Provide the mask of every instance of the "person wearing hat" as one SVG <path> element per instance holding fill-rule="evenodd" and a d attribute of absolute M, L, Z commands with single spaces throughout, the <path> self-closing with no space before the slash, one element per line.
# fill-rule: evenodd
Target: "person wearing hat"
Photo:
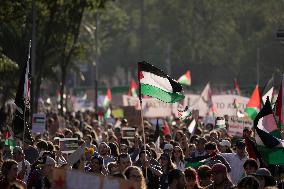
<path fill-rule="evenodd" d="M 219 141 L 219 150 L 223 153 L 232 153 L 233 152 L 231 148 L 231 142 L 228 140 L 223 139 L 220 143 Z"/>
<path fill-rule="evenodd" d="M 218 164 L 213 165 L 212 170 L 212 179 L 213 183 L 209 185 L 206 189 L 231 189 L 234 185 L 229 178 L 228 175 L 227 169 L 225 165 L 221 163 L 216 163 Z"/>
<path fill-rule="evenodd" d="M 248 158 L 246 150 L 246 146 L 243 140 L 239 140 L 236 144 L 236 152 L 230 153 L 221 153 L 221 154 L 227 161 L 230 165 L 232 169 L 231 168 L 230 176 L 232 180 L 233 183 L 236 184 L 238 183 L 244 173 L 243 165 Z"/>
<path fill-rule="evenodd" d="M 260 188 L 264 188 L 270 186 L 276 186 L 276 181 L 269 170 L 265 168 L 259 168 L 256 172 L 255 174 L 251 174 L 257 178 L 260 184 Z"/>
<path fill-rule="evenodd" d="M 167 154 L 171 157 L 172 156 L 173 146 L 172 144 L 168 143 L 167 143 L 164 145 L 163 152 Z"/>
<path fill-rule="evenodd" d="M 23 180 L 25 182 L 27 182 L 29 173 L 30 173 L 31 168 L 30 164 L 25 158 L 24 152 L 22 148 L 19 146 L 15 146 L 15 148 L 13 150 L 13 159 L 18 163 L 17 168 L 18 166 L 18 179 Z"/>

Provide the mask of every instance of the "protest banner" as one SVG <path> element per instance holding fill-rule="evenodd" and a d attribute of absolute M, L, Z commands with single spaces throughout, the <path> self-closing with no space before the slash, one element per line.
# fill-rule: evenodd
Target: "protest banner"
<path fill-rule="evenodd" d="M 234 116 L 229 116 L 228 119 L 228 126 L 229 124 L 228 130 L 228 134 L 232 136 L 234 136 L 241 137 L 244 128 L 247 127 L 251 128 L 253 125 L 253 121 L 245 117 L 241 118 Z"/>
<path fill-rule="evenodd" d="M 59 147 L 61 152 L 64 153 L 72 153 L 76 151 L 78 147 L 78 139 L 76 138 L 59 138 Z"/>
<path fill-rule="evenodd" d="M 100 176 L 76 170 L 69 170 L 62 168 L 54 168 L 52 171 L 52 183 L 53 189 L 90 189 L 88 188 L 97 189 L 139 189 L 136 183 L 123 179 L 105 176 Z"/>
<path fill-rule="evenodd" d="M 125 139 L 134 139 L 136 130 L 135 128 L 123 127 L 122 130 L 122 138 Z"/>
<path fill-rule="evenodd" d="M 143 98 L 142 108 L 143 112 L 143 116 L 147 118 L 156 118 L 170 116 L 172 115 L 172 104 L 163 102 L 154 98 L 145 98 L 144 100 Z M 129 96 L 125 95 L 123 95 L 123 105 L 126 106 L 134 106 L 137 110 L 141 109 L 139 99 L 136 97 Z"/>
<path fill-rule="evenodd" d="M 34 133 L 38 133 L 43 134 L 46 130 L 46 115 L 44 114 L 33 114 L 32 125 L 32 132 Z"/>

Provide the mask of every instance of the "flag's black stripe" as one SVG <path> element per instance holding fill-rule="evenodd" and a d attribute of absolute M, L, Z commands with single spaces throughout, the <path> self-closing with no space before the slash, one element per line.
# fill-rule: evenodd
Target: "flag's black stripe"
<path fill-rule="evenodd" d="M 269 98 L 267 98 L 265 103 L 263 107 L 257 115 L 255 119 L 254 120 L 254 126 L 256 129 L 259 119 L 270 114 L 273 114 L 272 108 L 269 100 L 267 99 Z"/>
<path fill-rule="evenodd" d="M 274 77 L 272 76 L 269 81 L 265 84 L 264 88 L 262 89 L 261 96 L 265 95 L 270 89 L 274 87 Z M 270 100 L 271 102 L 271 99 Z"/>
<path fill-rule="evenodd" d="M 152 73 L 161 77 L 168 79 L 173 89 L 174 94 L 175 93 L 178 93 L 183 91 L 182 85 L 168 76 L 168 75 L 161 70 L 150 64 L 144 61 L 138 63 L 139 71 L 143 71 Z"/>
<path fill-rule="evenodd" d="M 262 130 L 257 127 L 256 126 L 256 131 L 262 141 L 264 145 L 270 148 L 276 147 L 279 143 L 280 144 L 279 140 L 278 139 L 274 137 L 270 134 Z"/>

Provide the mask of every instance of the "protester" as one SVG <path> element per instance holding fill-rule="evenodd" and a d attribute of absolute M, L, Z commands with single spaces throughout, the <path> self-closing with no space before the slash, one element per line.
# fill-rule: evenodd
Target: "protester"
<path fill-rule="evenodd" d="M 15 182 L 17 184 L 24 188 L 26 188 L 26 184 L 21 180 L 17 179 L 18 165 L 18 163 L 14 160 L 7 160 L 3 162 L 1 169 L 1 173 L 2 177 L 0 181 L 0 183 L 1 189 L 10 189 Z"/>
<path fill-rule="evenodd" d="M 260 188 L 262 188 L 272 186 L 276 186 L 276 181 L 269 170 L 265 168 L 260 168 L 255 172 L 257 173 L 253 174 L 258 180 L 260 184 Z"/>
<path fill-rule="evenodd" d="M 257 160 L 255 160 L 251 158 L 249 159 L 247 159 L 243 165 L 244 171 L 245 169 L 245 174 L 248 175 L 255 174 L 259 167 L 256 161 Z"/>
<path fill-rule="evenodd" d="M 241 178 L 244 174 L 243 164 L 248 158 L 246 151 L 246 146 L 244 142 L 242 141 L 237 141 L 236 146 L 236 152 L 232 153 L 221 153 L 222 156 L 227 160 L 231 167 L 230 177 L 231 177 L 233 183 L 236 184 L 238 183 Z"/>
<path fill-rule="evenodd" d="M 186 189 L 201 189 L 199 178 L 197 173 L 195 169 L 189 168 L 187 168 L 184 172 L 186 180 Z"/>
<path fill-rule="evenodd" d="M 257 180 L 254 176 L 248 175 L 250 176 L 243 177 L 240 181 L 237 186 L 237 189 L 261 189 L 260 186 L 258 179 Z"/>
<path fill-rule="evenodd" d="M 137 184 L 137 188 L 141 189 L 145 189 L 147 188 L 146 185 L 145 180 L 143 176 L 143 174 L 140 168 L 135 166 L 130 166 L 125 169 L 124 175 L 126 179 L 134 182 Z"/>
<path fill-rule="evenodd" d="M 126 168 L 130 166 L 132 166 L 132 162 L 130 157 L 129 154 L 121 154 L 118 156 L 117 165 L 118 163 L 119 174 L 114 175 L 117 177 L 119 177 L 123 178 L 123 174 Z"/>
<path fill-rule="evenodd" d="M 24 153 L 21 147 L 17 146 L 13 149 L 13 158 L 18 164 L 18 177 L 19 179 L 25 181 L 23 182 L 27 182 L 29 173 L 30 173 L 31 168 L 30 164 L 25 158 Z"/>
<path fill-rule="evenodd" d="M 196 141 L 196 148 L 191 155 L 192 158 L 203 156 L 205 156 L 207 153 L 205 149 L 205 145 L 207 142 L 207 140 L 205 138 L 201 137 L 199 138 L 197 138 Z"/>
<path fill-rule="evenodd" d="M 185 189 L 186 185 L 186 183 L 185 176 L 183 172 L 177 169 L 174 169 L 170 171 L 168 175 L 168 179 L 169 189 Z"/>
<path fill-rule="evenodd" d="M 213 183 L 207 187 L 205 188 L 208 189 L 230 189 L 233 185 L 233 184 L 229 178 L 226 166 L 224 164 L 218 163 L 214 165 L 213 164 L 212 171 L 212 177 Z"/>
<path fill-rule="evenodd" d="M 220 142 L 219 143 L 219 149 L 221 153 L 232 153 L 233 152 L 231 148 L 231 142 L 228 140 L 224 139 Z"/>
<path fill-rule="evenodd" d="M 87 171 L 98 175 L 104 175 L 103 173 L 104 169 L 104 165 L 103 161 L 104 161 L 102 157 L 100 156 L 93 156 L 90 163 L 90 166 Z"/>
<path fill-rule="evenodd" d="M 200 182 L 200 186 L 202 187 L 206 187 L 210 185 L 211 183 L 212 185 L 212 171 L 211 167 L 210 167 L 206 165 L 203 165 L 199 167 L 197 171 L 199 180 Z"/>
<path fill-rule="evenodd" d="M 178 169 L 182 171 L 186 170 L 185 169 L 185 163 L 183 149 L 182 151 L 181 147 L 177 146 L 175 146 L 173 150 L 173 153 L 172 160 L 176 167 Z"/>
<path fill-rule="evenodd" d="M 161 185 L 161 189 L 167 189 L 168 187 L 168 175 L 171 170 L 175 169 L 176 166 L 175 166 L 170 157 L 169 154 L 165 153 L 163 153 L 160 157 L 159 162 L 160 162 L 163 174 L 162 175 L 160 178 Z"/>

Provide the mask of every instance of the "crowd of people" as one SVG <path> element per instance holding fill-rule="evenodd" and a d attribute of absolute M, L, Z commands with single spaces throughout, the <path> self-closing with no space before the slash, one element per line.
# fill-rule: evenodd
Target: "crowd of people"
<path fill-rule="evenodd" d="M 165 119 L 170 128 L 170 133 L 162 135 L 160 125 L 153 125 L 148 121 L 144 121 L 144 132 L 141 126 L 137 126 L 135 137 L 128 139 L 123 137 L 122 128 L 127 127 L 134 127 L 125 119 L 117 120 L 115 125 L 105 122 L 98 121 L 96 114 L 89 111 L 85 112 L 67 113 L 63 116 L 64 122 L 64 127 L 60 126 L 59 115 L 51 112 L 46 113 L 47 119 L 46 126 L 47 132 L 43 134 L 33 134 L 34 143 L 30 144 L 20 140 L 16 142 L 16 146 L 12 148 L 4 143 L 4 135 L 10 126 L 7 121 L 2 124 L 1 132 L 2 138 L 0 146 L 0 165 L 1 169 L 0 184 L 1 189 L 21 188 L 36 189 L 46 189 L 53 188 L 52 170 L 56 167 L 63 167 L 70 170 L 76 170 L 100 176 L 108 176 L 128 180 L 136 184 L 138 188 L 147 189 L 228 189 L 232 188 L 243 189 L 270 189 L 283 187 L 282 179 L 275 174 L 275 166 L 268 166 L 259 155 L 248 153 L 251 147 L 248 143 L 255 144 L 251 128 L 244 128 L 243 138 L 235 138 L 227 134 L 226 128 L 217 128 L 213 125 L 203 125 L 202 119 L 198 119 L 194 133 L 189 133 L 187 128 L 192 118 L 184 122 L 177 118 Z M 70 166 L 67 162 L 68 156 L 61 151 L 59 142 L 59 138 L 78 138 L 78 146 L 85 145 L 85 152 L 76 163 Z M 217 119 L 226 119 L 221 116 Z"/>

